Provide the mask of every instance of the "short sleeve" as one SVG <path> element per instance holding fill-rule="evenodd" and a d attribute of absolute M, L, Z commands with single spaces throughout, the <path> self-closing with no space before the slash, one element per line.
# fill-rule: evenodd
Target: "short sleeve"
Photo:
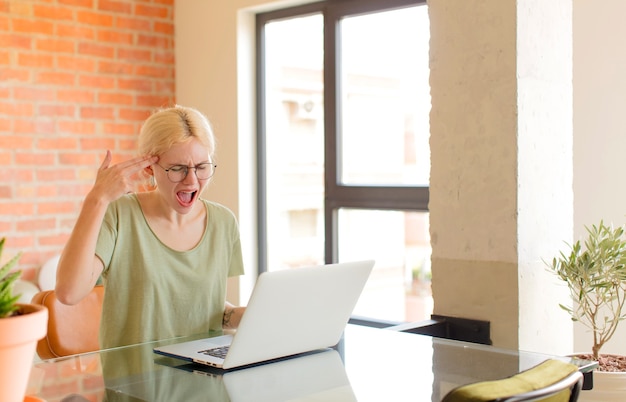
<path fill-rule="evenodd" d="M 111 261 L 116 242 L 117 234 L 117 222 L 118 220 L 116 210 L 116 204 L 114 203 L 109 205 L 107 211 L 103 220 L 96 245 L 95 255 L 103 262 L 104 266 L 103 275 L 107 272 Z"/>

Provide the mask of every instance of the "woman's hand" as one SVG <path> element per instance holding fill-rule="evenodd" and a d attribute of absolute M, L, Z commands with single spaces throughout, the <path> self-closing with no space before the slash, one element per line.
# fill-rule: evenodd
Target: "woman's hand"
<path fill-rule="evenodd" d="M 139 181 L 137 174 L 144 169 L 159 161 L 157 156 L 140 156 L 111 166 L 112 156 L 111 151 L 107 151 L 106 155 L 97 173 L 96 181 L 89 195 L 108 204 L 124 195 L 133 191 Z"/>

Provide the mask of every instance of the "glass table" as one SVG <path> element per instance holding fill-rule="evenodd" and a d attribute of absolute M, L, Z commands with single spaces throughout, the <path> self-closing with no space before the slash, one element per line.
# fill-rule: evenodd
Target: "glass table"
<path fill-rule="evenodd" d="M 226 372 L 154 354 L 152 350 L 155 346 L 203 337 L 199 336 L 171 339 L 38 362 L 33 366 L 27 394 L 49 402 L 112 401 L 273 401 L 440 401 L 447 392 L 457 386 L 479 381 L 504 378 L 534 366 L 549 358 L 555 358 L 577 364 L 583 372 L 591 373 L 598 363 L 523 351 L 500 349 L 495 347 L 356 325 L 348 325 L 340 342 L 335 348 L 237 370 Z"/>

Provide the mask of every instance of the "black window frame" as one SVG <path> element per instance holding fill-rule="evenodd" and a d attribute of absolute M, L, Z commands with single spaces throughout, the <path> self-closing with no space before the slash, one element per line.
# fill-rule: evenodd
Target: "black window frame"
<path fill-rule="evenodd" d="M 266 175 L 265 98 L 264 67 L 265 63 L 264 44 L 264 26 L 267 22 L 321 13 L 324 19 L 324 142 L 325 188 L 324 201 L 325 263 L 333 263 L 338 261 L 338 228 L 337 219 L 339 208 L 352 208 L 376 210 L 428 211 L 429 193 L 429 186 L 358 186 L 341 184 L 339 166 L 341 136 L 339 116 L 341 115 L 339 98 L 340 92 L 340 21 L 345 17 L 417 6 L 427 6 L 426 0 L 327 0 L 256 14 L 256 74 L 257 92 L 256 96 L 257 108 L 257 170 L 258 274 L 267 271 L 267 262 Z"/>

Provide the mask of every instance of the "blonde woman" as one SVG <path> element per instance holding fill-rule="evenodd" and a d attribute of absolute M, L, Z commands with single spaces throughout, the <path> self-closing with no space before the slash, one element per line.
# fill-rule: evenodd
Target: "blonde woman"
<path fill-rule="evenodd" d="M 189 107 L 176 106 L 157 111 L 146 120 L 139 135 L 139 156 L 111 166 L 111 152 L 107 152 L 97 174 L 94 186 L 87 195 L 77 221 L 60 259 L 57 272 L 56 292 L 59 299 L 65 304 L 76 304 L 87 295 L 101 277 L 105 287 L 105 294 L 100 332 L 100 344 L 103 349 L 113 347 L 237 327 L 245 308 L 232 306 L 225 301 L 227 277 L 243 274 L 243 266 L 238 225 L 232 212 L 223 206 L 200 197 L 215 172 L 215 140 L 209 121 L 198 111 Z M 154 186 L 151 191 L 135 192 L 138 173 L 146 173 Z"/>

